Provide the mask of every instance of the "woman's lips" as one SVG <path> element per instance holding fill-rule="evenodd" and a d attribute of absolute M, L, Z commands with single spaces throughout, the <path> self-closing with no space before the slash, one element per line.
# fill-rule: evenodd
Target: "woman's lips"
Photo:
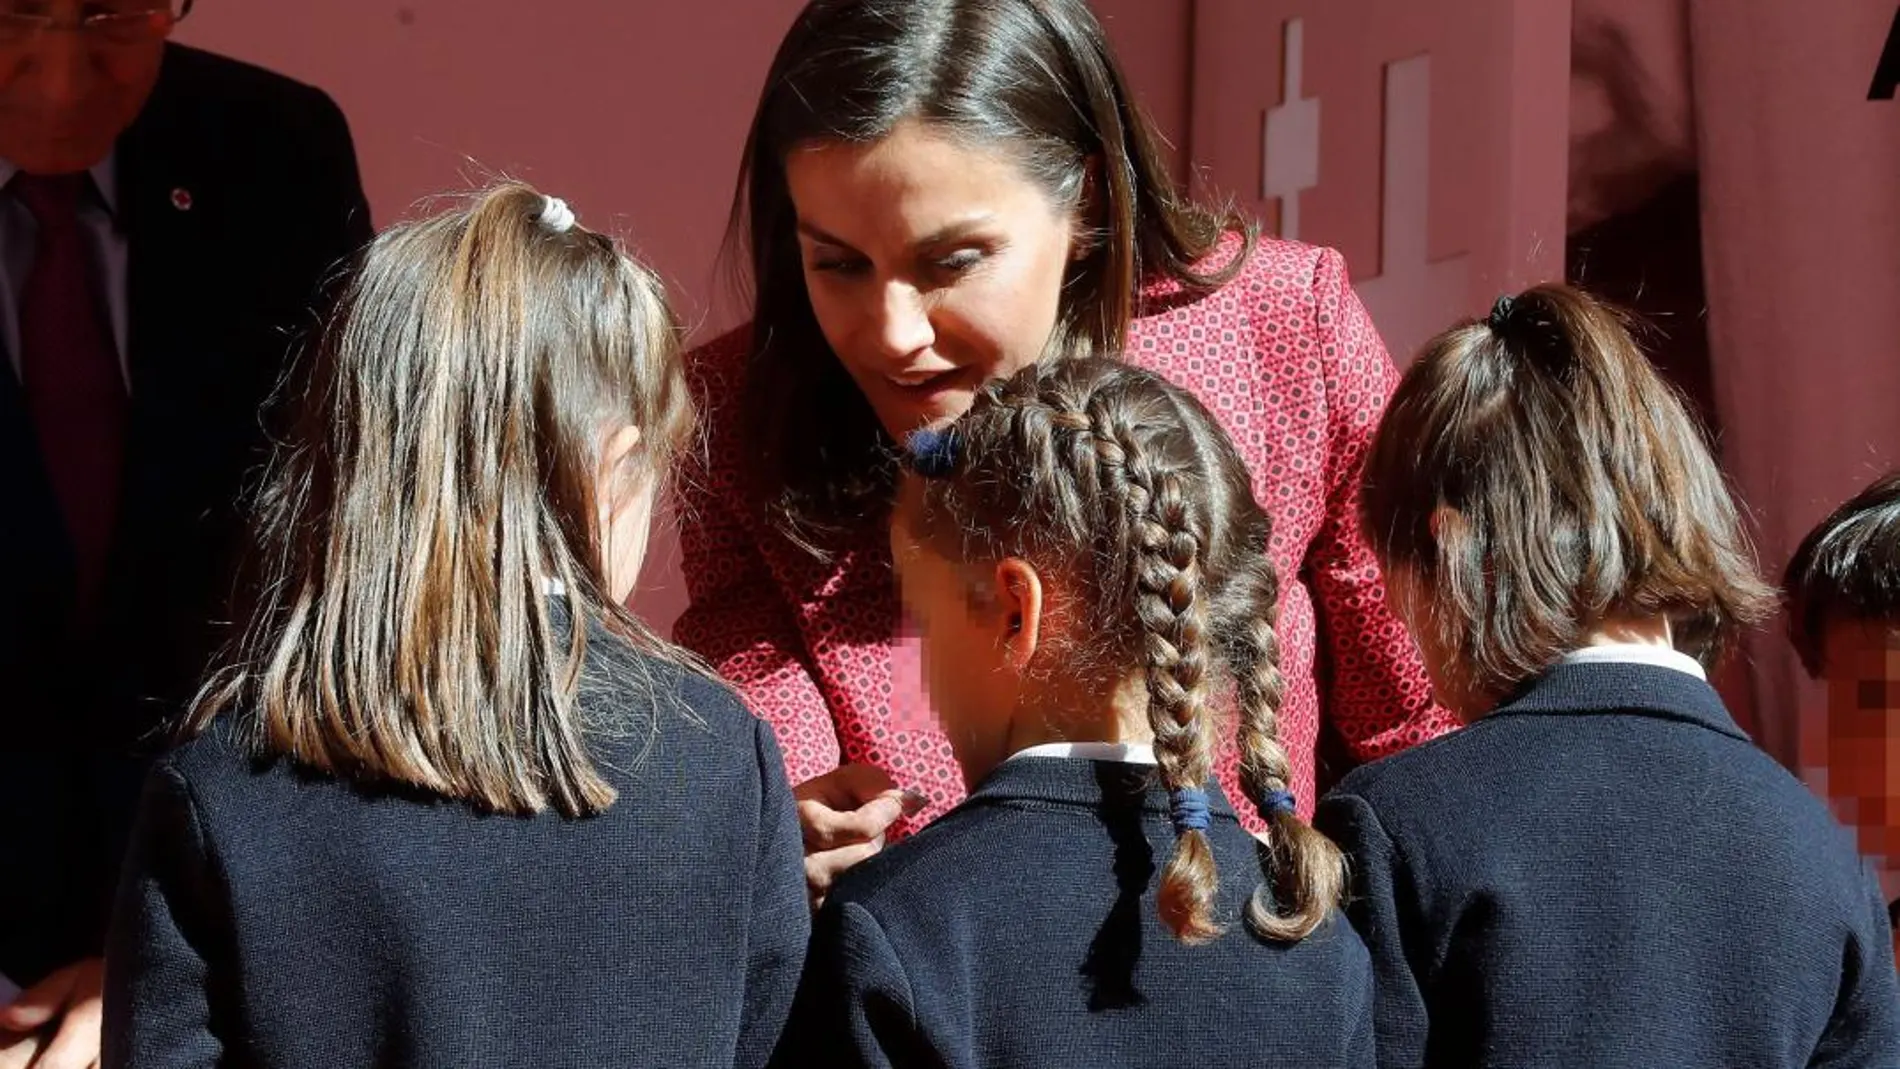
<path fill-rule="evenodd" d="M 904 396 L 917 399 L 927 399 L 949 390 L 968 387 L 975 378 L 974 368 L 953 367 L 934 372 L 900 376 L 888 376 L 887 381 L 895 391 Z"/>

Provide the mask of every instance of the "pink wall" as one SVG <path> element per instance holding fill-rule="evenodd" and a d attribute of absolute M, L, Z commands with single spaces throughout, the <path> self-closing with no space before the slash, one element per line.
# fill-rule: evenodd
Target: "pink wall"
<path fill-rule="evenodd" d="M 1893 0 L 1850 0 L 1807 6 L 1764 0 L 1576 0 L 1579 77 L 1575 96 L 1571 215 L 1581 225 L 1633 206 L 1678 174 L 1697 172 L 1713 390 L 1725 464 L 1754 522 L 1760 558 L 1774 578 L 1807 528 L 1883 469 L 1900 465 L 1900 259 L 1900 194 L 1900 103 L 1865 99 L 1894 10 Z M 1810 763 L 1800 749 L 1801 717 L 1819 708 L 1822 694 L 1806 680 L 1777 628 L 1753 637 L 1738 668 L 1753 706 L 1752 732 L 1771 753 L 1798 768 Z"/>
<path fill-rule="evenodd" d="M 528 7 L 501 0 L 327 0 L 312 4 L 203 2 L 177 34 L 181 41 L 246 59 L 321 86 L 335 97 L 350 119 L 369 196 L 379 224 L 399 218 L 431 194 L 465 188 L 487 173 L 503 172 L 568 198 L 585 224 L 628 233 L 639 254 L 669 278 L 679 307 L 704 337 L 740 319 L 716 265 L 748 120 L 772 54 L 803 0 L 717 0 L 709 3 L 653 4 L 595 0 Z M 1147 109 L 1180 145 L 1187 114 L 1188 0 L 1098 0 L 1096 6 Z M 674 538 L 659 531 L 636 607 L 658 626 L 668 628 L 685 603 Z"/>
<path fill-rule="evenodd" d="M 1318 100 L 1318 138 L 1295 136 L 1275 146 L 1276 151 L 1317 155 L 1316 167 L 1295 166 L 1318 179 L 1298 196 L 1298 239 L 1341 248 L 1367 304 L 1398 361 L 1460 315 L 1481 312 L 1498 293 L 1562 276 L 1569 93 L 1570 0 L 1206 0 L 1196 4 L 1191 143 L 1203 187 L 1231 196 L 1275 227 L 1285 226 L 1280 202 L 1262 197 L 1262 178 L 1276 164 L 1263 156 L 1263 120 L 1295 88 L 1298 100 Z M 1288 20 L 1300 21 L 1300 85 L 1284 85 Z"/>
<path fill-rule="evenodd" d="M 772 51 L 801 4 L 799 0 L 731 0 L 693 4 L 567 3 L 532 9 L 501 0 L 326 0 L 318 4 L 205 3 L 180 27 L 179 39 L 255 62 L 322 86 L 335 97 L 350 118 L 375 216 L 382 224 L 408 213 L 421 197 L 465 187 L 488 171 L 506 172 L 566 197 L 586 224 L 628 232 L 642 255 L 668 276 L 685 312 L 697 318 L 714 310 L 713 269 L 747 122 Z"/>
<path fill-rule="evenodd" d="M 1807 529 L 1879 471 L 1900 465 L 1900 129 L 1900 102 L 1865 99 L 1895 8 L 1893 0 L 1839 0 L 1819 5 L 1792 5 L 1771 0 L 1693 0 L 1688 6 L 1714 387 L 1725 431 L 1724 458 L 1756 520 L 1762 557 L 1776 574 Z M 1798 753 L 1798 716 L 1821 708 L 1820 691 L 1806 682 L 1781 636 L 1767 632 L 1749 648 L 1764 745 L 1791 763 Z"/>

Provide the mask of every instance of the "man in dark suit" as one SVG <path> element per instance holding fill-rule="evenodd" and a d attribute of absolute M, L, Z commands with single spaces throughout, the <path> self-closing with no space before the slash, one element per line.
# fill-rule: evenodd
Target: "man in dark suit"
<path fill-rule="evenodd" d="M 0 827 L 0 973 L 27 991 L 0 1015 L 0 1067 L 84 1065 L 97 1056 L 102 930 L 147 751 L 162 741 L 162 724 L 188 701 L 216 644 L 241 529 L 238 497 L 265 444 L 264 407 L 298 332 L 310 325 L 327 281 L 372 232 L 349 133 L 341 112 L 321 90 L 166 40 L 191 0 L 0 0 L 0 404 Z"/>

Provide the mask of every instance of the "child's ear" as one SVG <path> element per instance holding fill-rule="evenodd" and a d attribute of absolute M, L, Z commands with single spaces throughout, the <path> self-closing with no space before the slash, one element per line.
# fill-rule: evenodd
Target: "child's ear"
<path fill-rule="evenodd" d="M 627 461 L 641 441 L 642 436 L 639 428 L 629 424 L 620 427 L 608 435 L 602 445 L 597 477 L 602 487 L 609 488 L 614 492 L 602 496 L 610 499 L 609 505 L 619 505 L 619 499 L 629 488 L 629 480 L 625 479 Z"/>
<path fill-rule="evenodd" d="M 1007 558 L 996 564 L 993 579 L 997 600 L 998 641 L 1011 668 L 1019 672 L 1026 671 L 1038 651 L 1044 607 L 1042 580 L 1034 566 L 1018 558 Z"/>
<path fill-rule="evenodd" d="M 1434 508 L 1428 519 L 1428 530 L 1434 542 L 1441 545 L 1447 537 L 1456 537 L 1463 532 L 1464 515 L 1456 509 L 1448 505 L 1441 504 Z"/>

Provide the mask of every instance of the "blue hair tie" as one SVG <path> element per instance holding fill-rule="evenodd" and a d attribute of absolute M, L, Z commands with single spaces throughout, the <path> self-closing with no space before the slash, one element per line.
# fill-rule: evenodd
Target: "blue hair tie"
<path fill-rule="evenodd" d="M 957 465 L 960 449 L 958 438 L 952 430 L 919 429 L 911 433 L 906 440 L 910 466 L 918 475 L 928 478 L 941 478 L 953 474 Z"/>
<path fill-rule="evenodd" d="M 1293 813 L 1296 809 L 1296 796 L 1288 790 L 1279 790 L 1268 793 L 1262 801 L 1262 808 L 1265 814 L 1270 817 L 1285 813 Z"/>
<path fill-rule="evenodd" d="M 1205 790 L 1198 788 L 1178 788 L 1170 791 L 1170 801 L 1172 821 L 1177 834 L 1208 829 L 1210 822 L 1210 812 L 1208 796 Z"/>

